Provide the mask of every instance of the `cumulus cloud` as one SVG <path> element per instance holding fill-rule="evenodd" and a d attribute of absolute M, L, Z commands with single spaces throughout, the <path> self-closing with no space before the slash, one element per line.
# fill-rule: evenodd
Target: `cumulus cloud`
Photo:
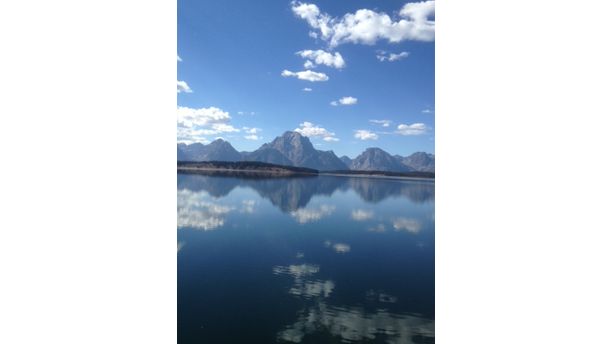
<path fill-rule="evenodd" d="M 391 43 L 395 43 L 407 40 L 422 41 L 433 41 L 435 37 L 435 1 L 429 1 L 406 3 L 400 10 L 397 18 L 393 18 L 383 12 L 378 12 L 368 9 L 360 9 L 353 13 L 348 13 L 339 18 L 332 18 L 329 14 L 321 12 L 317 5 L 292 1 L 292 11 L 296 16 L 306 21 L 311 28 L 317 33 L 317 37 L 327 42 L 332 48 L 345 43 L 364 44 L 373 45 L 379 40 L 385 40 Z"/>
<path fill-rule="evenodd" d="M 294 218 L 301 224 L 318 221 L 324 217 L 331 215 L 335 210 L 335 206 L 326 205 L 322 205 L 318 208 L 310 209 L 305 208 L 296 210 L 291 212 L 290 215 Z"/>
<path fill-rule="evenodd" d="M 357 103 L 358 101 L 358 99 L 351 96 L 345 96 L 347 97 L 343 97 L 336 101 L 332 101 L 330 104 L 333 106 L 344 105 L 353 105 Z"/>
<path fill-rule="evenodd" d="M 409 53 L 404 51 L 398 54 L 394 53 L 388 53 L 384 51 L 379 51 L 376 56 L 377 59 L 382 62 L 387 61 L 392 62 L 400 60 L 405 58 L 409 56 Z"/>
<path fill-rule="evenodd" d="M 357 209 L 358 210 L 353 210 L 351 214 L 351 218 L 356 221 L 365 221 L 372 218 L 374 214 L 372 211 Z"/>
<path fill-rule="evenodd" d="M 323 65 L 339 69 L 345 68 L 345 62 L 341 54 L 337 52 L 333 53 L 327 52 L 323 50 L 303 50 L 296 53 L 303 58 L 307 60 L 304 65 L 305 68 L 311 68 L 317 65 Z"/>
<path fill-rule="evenodd" d="M 191 93 L 193 92 L 186 82 L 177 80 L 177 93 L 183 93 L 181 92 L 187 93 Z"/>
<path fill-rule="evenodd" d="M 311 137 L 317 137 L 322 139 L 327 142 L 332 142 L 339 141 L 339 139 L 335 137 L 335 133 L 331 132 L 324 128 L 316 125 L 310 122 L 304 121 L 306 122 L 301 123 L 299 128 L 293 130 L 297 132 L 304 136 Z"/>
<path fill-rule="evenodd" d="M 324 73 L 315 72 L 310 70 L 294 72 L 287 70 L 283 70 L 280 76 L 287 77 L 296 77 L 301 80 L 304 80 L 312 82 L 320 82 L 329 80 L 329 77 Z"/>
<path fill-rule="evenodd" d="M 303 88 L 303 91 L 307 92 L 311 92 L 312 90 L 312 88 Z"/>
<path fill-rule="evenodd" d="M 396 133 L 400 134 L 405 136 L 420 135 L 424 134 L 427 130 L 427 126 L 423 123 L 415 123 L 413 124 L 408 125 L 406 124 L 402 124 L 398 125 Z"/>
<path fill-rule="evenodd" d="M 355 130 L 355 132 L 354 137 L 361 140 L 376 140 L 378 139 L 378 135 L 375 133 L 368 130 Z"/>
<path fill-rule="evenodd" d="M 242 131 L 249 135 L 244 136 L 245 139 L 250 140 L 259 140 L 263 138 L 263 137 L 256 135 L 263 129 L 252 127 L 244 127 L 243 126 Z"/>
<path fill-rule="evenodd" d="M 384 119 L 382 120 L 369 120 L 369 122 L 376 124 L 382 125 L 384 127 L 389 127 L 392 122 L 393 121 L 389 120 Z"/>
<path fill-rule="evenodd" d="M 177 109 L 177 127 L 178 141 L 187 143 L 196 142 L 209 142 L 207 136 L 231 132 L 239 132 L 240 130 L 229 124 L 231 117 L 229 113 L 215 107 L 203 108 L 177 107 Z"/>

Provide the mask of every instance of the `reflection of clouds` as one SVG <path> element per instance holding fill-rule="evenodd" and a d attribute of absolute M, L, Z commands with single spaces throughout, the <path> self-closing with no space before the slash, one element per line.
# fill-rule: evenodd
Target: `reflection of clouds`
<path fill-rule="evenodd" d="M 334 282 L 330 280 L 322 281 L 324 280 L 310 280 L 309 277 L 315 274 L 319 271 L 319 266 L 310 264 L 300 264 L 302 265 L 279 266 L 275 266 L 273 269 L 273 273 L 277 275 L 291 275 L 294 279 L 294 285 L 287 291 L 291 294 L 299 297 L 310 298 L 322 296 L 323 297 L 328 297 L 332 292 L 335 286 Z"/>
<path fill-rule="evenodd" d="M 177 245 L 177 253 L 180 252 L 180 251 L 185 244 L 184 242 L 178 242 Z"/>
<path fill-rule="evenodd" d="M 311 264 L 303 264 L 299 265 L 281 266 L 276 266 L 273 268 L 273 272 L 278 275 L 283 274 L 287 274 L 292 276 L 295 278 L 300 278 L 308 276 L 317 273 L 319 270 L 319 266 Z"/>
<path fill-rule="evenodd" d="M 338 253 L 346 253 L 350 252 L 351 248 L 350 245 L 342 243 L 337 243 L 333 245 L 333 249 Z"/>
<path fill-rule="evenodd" d="M 397 297 L 387 294 L 381 292 L 377 292 L 373 290 L 369 290 L 366 294 L 366 299 L 370 300 L 371 301 L 376 301 L 384 303 L 396 303 L 398 299 Z"/>
<path fill-rule="evenodd" d="M 350 252 L 351 248 L 350 245 L 343 243 L 334 243 L 328 240 L 325 240 L 323 244 L 324 246 L 329 248 L 330 247 L 334 249 L 337 253 L 346 253 Z"/>
<path fill-rule="evenodd" d="M 351 218 L 356 221 L 364 221 L 372 218 L 374 214 L 372 213 L 374 212 L 366 210 L 360 209 L 356 210 L 353 210 L 351 214 Z"/>
<path fill-rule="evenodd" d="M 383 334 L 387 343 L 420 343 L 422 338 L 434 339 L 434 322 L 417 316 L 394 314 L 380 309 L 373 313 L 369 313 L 359 308 L 349 307 L 338 307 L 330 306 L 320 300 L 314 306 L 307 309 L 307 313 L 301 316 L 294 324 L 277 334 L 278 339 L 291 342 L 301 342 L 305 335 L 326 331 L 332 335 L 341 337 L 343 341 L 362 341 L 380 339 Z"/>
<path fill-rule="evenodd" d="M 304 257 L 304 253 L 302 252 L 297 252 L 296 257 L 296 258 L 300 259 Z"/>
<path fill-rule="evenodd" d="M 378 224 L 377 226 L 368 228 L 368 231 L 372 232 L 381 233 L 386 231 L 384 224 Z"/>
<path fill-rule="evenodd" d="M 177 228 L 183 228 L 188 227 L 206 230 L 211 230 L 223 225 L 225 220 L 225 216 L 234 208 L 217 204 L 206 200 L 208 196 L 205 192 L 195 192 L 185 189 L 177 191 Z"/>
<path fill-rule="evenodd" d="M 242 203 L 242 207 L 241 212 L 250 214 L 254 213 L 254 210 L 256 202 L 255 200 L 243 200 Z"/>
<path fill-rule="evenodd" d="M 289 291 L 290 294 L 307 298 L 317 297 L 319 296 L 328 297 L 334 289 L 335 285 L 333 281 L 329 280 L 323 281 L 319 280 L 311 281 L 301 281 L 296 280 L 293 286 Z"/>
<path fill-rule="evenodd" d="M 291 216 L 295 218 L 298 222 L 302 224 L 310 222 L 318 221 L 325 216 L 331 215 L 335 209 L 335 206 L 327 205 L 322 205 L 317 209 L 307 209 L 305 208 L 290 212 Z"/>
<path fill-rule="evenodd" d="M 405 230 L 411 233 L 416 234 L 420 232 L 421 228 L 421 223 L 418 221 L 414 219 L 406 218 L 398 218 L 393 221 L 393 227 L 394 227 L 396 231 Z"/>

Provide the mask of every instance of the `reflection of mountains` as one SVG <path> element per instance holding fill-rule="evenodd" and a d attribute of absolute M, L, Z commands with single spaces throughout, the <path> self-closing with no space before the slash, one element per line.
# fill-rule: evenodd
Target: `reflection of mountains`
<path fill-rule="evenodd" d="M 266 177 L 244 176 L 246 177 L 222 176 L 217 173 L 182 174 L 178 174 L 178 188 L 194 191 L 206 191 L 212 196 L 218 198 L 224 197 L 236 187 L 249 187 L 258 192 L 260 196 L 269 200 L 276 206 L 285 212 L 293 211 L 305 207 L 314 195 L 331 195 L 334 191 L 352 189 L 366 202 L 377 203 L 389 197 L 404 197 L 415 203 L 422 203 L 433 201 L 435 196 L 435 184 L 431 182 L 418 182 L 401 180 L 354 177 L 338 177 L 334 176 Z"/>

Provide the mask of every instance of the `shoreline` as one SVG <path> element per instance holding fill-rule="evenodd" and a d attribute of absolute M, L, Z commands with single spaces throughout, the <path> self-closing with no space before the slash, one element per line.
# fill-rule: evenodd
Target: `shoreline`
<path fill-rule="evenodd" d="M 299 172 L 294 171 L 284 170 L 267 170 L 245 169 L 216 168 L 206 167 L 193 167 L 177 166 L 177 172 L 195 172 L 202 171 L 236 173 L 254 174 L 269 175 L 285 176 L 302 175 L 306 175 L 310 176 L 319 174 L 315 173 Z"/>
<path fill-rule="evenodd" d="M 373 174 L 360 174 L 325 172 L 321 171 L 318 173 L 312 173 L 283 170 L 268 170 L 246 169 L 215 168 L 211 167 L 197 167 L 177 166 L 177 172 L 197 173 L 198 172 L 220 172 L 230 174 L 240 174 L 240 173 L 256 175 L 265 175 L 273 177 L 278 176 L 278 177 L 295 176 L 315 176 L 319 175 L 324 176 L 351 177 L 385 179 L 409 180 L 418 181 L 422 181 L 435 182 L 435 178 L 422 177 L 404 176 L 379 175 Z"/>
<path fill-rule="evenodd" d="M 390 179 L 413 180 L 424 181 L 428 181 L 435 182 L 435 178 L 421 177 L 401 176 L 373 175 L 375 174 L 370 175 L 366 174 L 354 174 L 346 173 L 348 174 L 338 173 L 332 173 L 320 172 L 319 175 L 333 176 L 348 177 L 362 177 L 369 178 Z"/>

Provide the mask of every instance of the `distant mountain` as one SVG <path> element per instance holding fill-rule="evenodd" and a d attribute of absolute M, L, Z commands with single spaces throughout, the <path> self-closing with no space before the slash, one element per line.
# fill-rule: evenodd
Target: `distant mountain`
<path fill-rule="evenodd" d="M 280 158 L 275 154 L 268 151 L 274 150 L 279 152 L 283 156 L 289 160 L 293 166 L 311 168 L 319 170 L 341 170 L 349 168 L 331 151 L 324 151 L 316 150 L 308 138 L 303 136 L 297 132 L 287 131 L 283 135 L 276 138 L 271 142 L 263 145 L 249 156 L 249 158 L 254 157 L 258 159 L 269 158 L 273 157 L 275 159 Z M 271 162 L 264 160 L 255 160 L 258 161 Z"/>
<path fill-rule="evenodd" d="M 399 160 L 383 150 L 379 148 L 368 148 L 361 154 L 354 159 L 350 167 L 353 170 L 376 171 L 412 172 L 413 169 L 401 163 Z"/>
<path fill-rule="evenodd" d="M 344 155 L 345 156 L 340 157 L 340 159 L 346 166 L 350 168 L 350 167 L 352 163 L 352 158 L 351 160 L 348 156 Z"/>
<path fill-rule="evenodd" d="M 177 160 L 182 161 L 241 161 L 242 157 L 240 153 L 234 149 L 230 143 L 221 139 L 217 139 L 206 146 L 200 143 L 195 143 L 188 145 L 180 142 L 177 146 Z"/>
<path fill-rule="evenodd" d="M 423 152 L 416 152 L 406 157 L 395 156 L 399 158 L 401 163 L 406 166 L 416 171 L 427 172 L 435 172 L 435 155 Z"/>
<path fill-rule="evenodd" d="M 435 155 L 423 152 L 417 152 L 405 157 L 398 155 L 393 156 L 379 148 L 368 148 L 355 159 L 351 159 L 347 156 L 337 157 L 333 151 L 323 151 L 315 149 L 309 139 L 297 132 L 288 131 L 271 142 L 263 144 L 260 148 L 252 152 L 237 152 L 229 142 L 218 139 L 206 145 L 199 143 L 187 144 L 181 143 L 177 144 L 177 161 L 226 161 L 230 162 L 241 161 L 254 161 L 289 166 L 310 168 L 322 171 L 355 170 L 368 171 L 401 172 L 435 172 Z"/>
<path fill-rule="evenodd" d="M 253 161 L 264 162 L 274 164 L 293 166 L 293 163 L 289 159 L 276 149 L 270 148 L 266 148 L 262 147 L 254 152 L 249 153 L 244 156 L 244 160 L 249 161 Z"/>

